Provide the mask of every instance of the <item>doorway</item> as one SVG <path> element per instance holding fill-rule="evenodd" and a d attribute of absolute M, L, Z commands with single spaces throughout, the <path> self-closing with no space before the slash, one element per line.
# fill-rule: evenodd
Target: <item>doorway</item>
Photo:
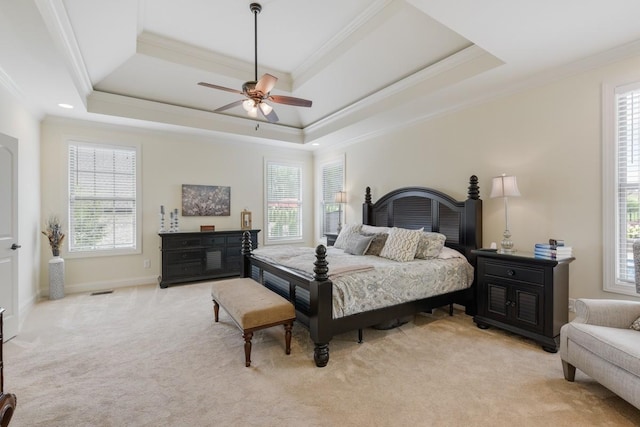
<path fill-rule="evenodd" d="M 18 253 L 19 245 L 17 240 L 18 228 L 18 169 L 18 140 L 5 134 L 0 133 L 0 307 L 5 308 L 3 337 L 4 342 L 17 335 L 19 325 L 18 288 Z"/>

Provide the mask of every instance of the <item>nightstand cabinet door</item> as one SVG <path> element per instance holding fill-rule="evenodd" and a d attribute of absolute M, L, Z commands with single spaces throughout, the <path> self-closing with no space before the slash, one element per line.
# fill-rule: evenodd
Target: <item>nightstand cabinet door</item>
<path fill-rule="evenodd" d="M 568 321 L 568 265 L 574 258 L 560 261 L 541 259 L 526 254 L 506 255 L 478 250 L 473 252 L 477 255 L 477 315 L 473 318 L 479 328 L 498 327 L 535 340 L 547 351 L 556 352 L 559 347 L 559 328 Z"/>

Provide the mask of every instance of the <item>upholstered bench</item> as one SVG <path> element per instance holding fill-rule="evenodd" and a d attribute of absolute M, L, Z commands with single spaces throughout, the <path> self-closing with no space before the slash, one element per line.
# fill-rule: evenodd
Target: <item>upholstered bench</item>
<path fill-rule="evenodd" d="M 249 278 L 237 278 L 213 282 L 211 291 L 214 307 L 214 319 L 217 323 L 219 319 L 219 306 L 223 307 L 237 325 L 243 332 L 246 367 L 249 367 L 251 362 L 250 358 L 252 345 L 251 340 L 255 331 L 279 325 L 284 325 L 285 333 L 285 353 L 290 355 L 291 334 L 292 326 L 295 319 L 295 310 L 293 304 L 286 299 Z"/>

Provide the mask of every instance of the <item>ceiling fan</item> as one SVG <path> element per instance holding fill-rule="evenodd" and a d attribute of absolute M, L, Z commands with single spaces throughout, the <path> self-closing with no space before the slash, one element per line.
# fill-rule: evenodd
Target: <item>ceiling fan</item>
<path fill-rule="evenodd" d="M 267 100 L 275 103 L 305 107 L 311 107 L 313 101 L 293 97 L 269 94 L 278 80 L 275 76 L 268 74 L 264 74 L 258 81 L 257 60 L 257 15 L 262 9 L 261 5 L 257 3 L 250 3 L 250 10 L 254 14 L 255 66 L 255 80 L 245 82 L 242 87 L 242 91 L 224 87 L 204 82 L 199 82 L 198 85 L 243 95 L 248 99 L 232 102 L 213 111 L 220 112 L 241 105 L 247 112 L 249 116 L 253 118 L 257 117 L 258 110 L 270 123 L 278 122 L 279 119 L 272 106 L 267 103 Z"/>

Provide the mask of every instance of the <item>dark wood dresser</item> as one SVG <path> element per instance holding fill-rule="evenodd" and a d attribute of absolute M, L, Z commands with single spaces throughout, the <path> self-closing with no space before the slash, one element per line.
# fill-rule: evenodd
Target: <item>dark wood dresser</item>
<path fill-rule="evenodd" d="M 4 427 L 8 426 L 16 407 L 17 400 L 15 394 L 4 393 L 3 360 L 2 348 L 3 346 L 3 314 L 5 310 L 4 308 L 0 307 L 0 426 Z"/>
<path fill-rule="evenodd" d="M 229 230 L 229 231 L 195 232 L 160 233 L 161 243 L 161 275 L 158 279 L 161 287 L 165 289 L 168 285 L 234 276 L 239 276 L 241 272 L 241 246 L 243 233 L 247 231 L 251 233 L 252 249 L 258 248 L 257 237 L 259 230 Z"/>
<path fill-rule="evenodd" d="M 559 260 L 536 258 L 533 254 L 521 252 L 510 255 L 484 250 L 471 251 L 477 256 L 477 314 L 473 319 L 479 328 L 498 327 L 534 340 L 540 344 L 545 351 L 554 352 L 558 351 L 560 329 L 568 320 L 568 303 L 569 265 L 575 258 L 570 258 Z"/>

